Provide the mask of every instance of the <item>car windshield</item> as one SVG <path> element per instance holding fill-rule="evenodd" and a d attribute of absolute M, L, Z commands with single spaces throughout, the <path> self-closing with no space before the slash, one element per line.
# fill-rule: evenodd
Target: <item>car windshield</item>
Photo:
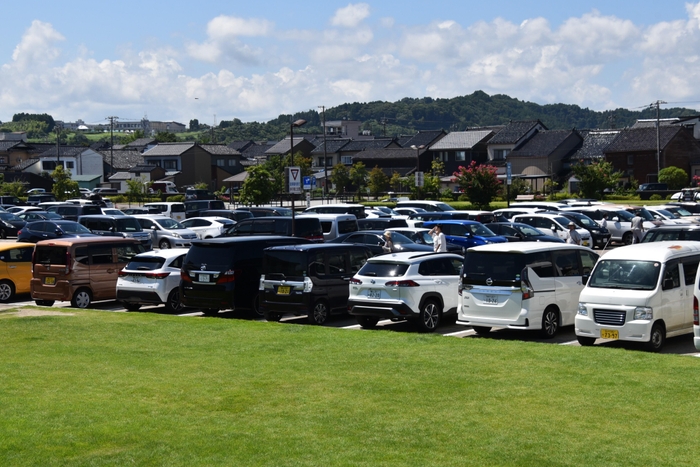
<path fill-rule="evenodd" d="M 301 277 L 307 272 L 306 253 L 301 251 L 277 250 L 269 250 L 264 252 L 263 265 L 263 274 L 279 274 L 288 277 Z"/>
<path fill-rule="evenodd" d="M 652 214 L 647 210 L 643 208 L 639 208 L 641 209 L 635 209 L 635 214 L 638 214 L 642 219 L 647 221 L 651 221 L 655 220 Z"/>
<path fill-rule="evenodd" d="M 125 268 L 126 270 L 150 271 L 160 269 L 164 265 L 165 259 L 160 257 L 140 257 L 136 256 L 129 262 Z"/>
<path fill-rule="evenodd" d="M 59 224 L 58 226 L 63 232 L 68 233 L 91 233 L 91 231 L 87 228 L 81 224 L 76 222 L 72 223 Z"/>
<path fill-rule="evenodd" d="M 588 283 L 588 287 L 597 288 L 626 289 L 641 290 L 653 290 L 656 286 L 661 268 L 661 263 L 654 261 L 626 260 L 606 260 L 602 259 L 596 266 Z"/>
<path fill-rule="evenodd" d="M 392 232 L 391 239 L 392 237 L 392 242 L 395 244 L 410 244 L 415 243 L 414 241 L 407 237 L 397 232 Z"/>
<path fill-rule="evenodd" d="M 6 221 L 20 221 L 21 219 L 14 214 L 7 212 L 0 212 L 0 219 Z"/>
<path fill-rule="evenodd" d="M 599 228 L 599 226 L 594 220 L 587 216 L 582 214 L 577 215 L 572 215 L 571 217 L 577 225 L 579 225 L 585 228 Z"/>
<path fill-rule="evenodd" d="M 167 229 L 173 230 L 178 229 L 183 229 L 185 228 L 181 223 L 170 218 L 166 218 L 168 219 L 159 219 L 156 221 L 162 228 Z"/>
<path fill-rule="evenodd" d="M 631 213 L 625 210 L 620 210 L 613 213 L 619 217 L 621 221 L 627 222 L 631 222 L 631 221 L 635 216 Z"/>
<path fill-rule="evenodd" d="M 118 232 L 141 232 L 142 230 L 138 221 L 134 218 L 125 218 L 121 219 L 117 219 L 116 223 Z"/>
<path fill-rule="evenodd" d="M 382 277 L 399 277 L 405 275 L 408 269 L 409 265 L 407 264 L 391 262 L 377 262 L 369 261 L 364 264 L 357 274 L 361 276 Z"/>
<path fill-rule="evenodd" d="M 680 218 L 681 216 L 664 209 L 657 209 L 656 212 L 657 213 L 666 218 L 673 219 Z"/>
<path fill-rule="evenodd" d="M 544 236 L 545 234 L 537 229 L 526 224 L 513 224 L 512 227 L 522 234 L 527 237 L 531 237 Z"/>
<path fill-rule="evenodd" d="M 485 237 L 493 237 L 497 235 L 482 224 L 470 224 L 466 226 L 470 232 L 474 235 Z"/>
<path fill-rule="evenodd" d="M 681 216 L 692 216 L 693 214 L 689 211 L 685 209 L 680 207 L 675 207 L 677 208 L 669 208 L 669 211 L 676 213 Z"/>

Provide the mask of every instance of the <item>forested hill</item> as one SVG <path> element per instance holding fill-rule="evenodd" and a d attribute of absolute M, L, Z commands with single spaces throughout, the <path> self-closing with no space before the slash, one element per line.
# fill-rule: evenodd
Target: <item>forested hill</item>
<path fill-rule="evenodd" d="M 467 128 L 472 127 L 506 124 L 511 120 L 541 120 L 548 129 L 568 129 L 623 128 L 631 125 L 639 118 L 656 118 L 656 110 L 651 108 L 634 111 L 623 109 L 599 112 L 569 104 L 554 104 L 542 105 L 523 101 L 504 95 L 489 95 L 481 91 L 477 91 L 472 94 L 449 99 L 417 98 L 405 98 L 396 102 L 384 102 L 352 103 L 326 109 L 326 120 L 356 120 L 363 123 L 363 129 L 370 130 L 374 136 L 392 136 L 412 134 L 419 130 L 443 129 L 447 131 L 463 131 Z M 266 123 L 243 123 L 238 120 L 221 122 L 222 133 L 226 140 L 255 139 L 277 139 L 288 133 L 290 121 L 302 118 L 308 122 L 304 127 L 299 129 L 299 133 L 321 133 L 321 116 L 317 108 L 291 115 L 282 115 Z M 682 108 L 665 108 L 661 107 L 660 118 L 696 115 L 697 110 Z"/>

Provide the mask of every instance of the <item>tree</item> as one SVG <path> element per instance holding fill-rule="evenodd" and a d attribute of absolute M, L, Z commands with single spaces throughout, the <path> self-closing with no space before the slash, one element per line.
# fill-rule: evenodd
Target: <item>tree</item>
<path fill-rule="evenodd" d="M 331 178 L 332 183 L 336 186 L 336 191 L 345 194 L 347 186 L 351 183 L 349 171 L 345 165 L 341 163 L 337 163 L 333 168 Z"/>
<path fill-rule="evenodd" d="M 606 161 L 594 162 L 588 165 L 581 163 L 572 166 L 572 171 L 579 181 L 579 187 L 582 197 L 587 198 L 592 198 L 603 199 L 605 188 L 614 188 L 617 184 L 620 177 L 620 173 L 615 171 L 611 163 Z"/>
<path fill-rule="evenodd" d="M 275 186 L 271 183 L 272 175 L 264 165 L 250 167 L 247 170 L 249 175 L 242 185 L 240 192 L 240 202 L 247 204 L 252 204 L 257 205 L 269 203 L 277 192 L 273 190 Z"/>
<path fill-rule="evenodd" d="M 665 183 L 668 185 L 668 189 L 673 190 L 679 190 L 687 186 L 688 182 L 688 174 L 683 169 L 676 167 L 672 166 L 660 170 L 658 177 L 658 181 L 661 183 Z"/>
<path fill-rule="evenodd" d="M 365 166 L 363 162 L 356 162 L 351 168 L 349 172 L 350 179 L 351 183 L 357 187 L 358 195 L 359 199 L 361 199 L 364 186 L 366 185 L 368 174 L 367 168 Z"/>
<path fill-rule="evenodd" d="M 76 198 L 80 197 L 79 183 L 71 179 L 71 174 L 70 170 L 64 169 L 63 165 L 58 165 L 55 170 L 51 173 L 51 177 L 54 181 L 53 192 L 57 200 L 62 201 L 72 198 Z"/>
<path fill-rule="evenodd" d="M 473 160 L 468 167 L 460 166 L 454 175 L 459 186 L 468 197 L 471 203 L 479 209 L 487 209 L 492 201 L 497 195 L 500 188 L 500 183 L 497 177 L 497 168 L 489 165 L 478 165 Z"/>
<path fill-rule="evenodd" d="M 368 182 L 368 186 L 371 195 L 377 199 L 381 193 L 386 191 L 389 184 L 389 178 L 379 167 L 375 166 L 369 173 Z"/>
<path fill-rule="evenodd" d="M 156 141 L 160 143 L 169 142 L 178 142 L 177 137 L 174 133 L 165 131 L 167 132 L 161 132 L 157 133 L 155 137 Z"/>
<path fill-rule="evenodd" d="M 398 192 L 402 191 L 402 188 L 405 182 L 405 178 L 401 177 L 401 176 L 398 172 L 394 171 L 391 178 L 390 182 L 390 186 L 391 188 L 394 192 Z"/>
<path fill-rule="evenodd" d="M 424 176 L 424 184 L 422 190 L 425 194 L 437 200 L 440 196 L 441 183 L 440 178 L 444 171 L 444 162 L 437 160 L 433 160 L 431 164 L 431 169 L 430 173 Z"/>
<path fill-rule="evenodd" d="M 192 131 L 198 131 L 200 126 L 199 123 L 198 119 L 191 119 L 189 123 L 189 130 Z"/>
<path fill-rule="evenodd" d="M 151 183 L 146 181 L 143 176 L 135 179 L 126 180 L 127 187 L 127 191 L 126 193 L 129 203 L 134 202 L 142 203 L 148 193 L 148 189 Z"/>

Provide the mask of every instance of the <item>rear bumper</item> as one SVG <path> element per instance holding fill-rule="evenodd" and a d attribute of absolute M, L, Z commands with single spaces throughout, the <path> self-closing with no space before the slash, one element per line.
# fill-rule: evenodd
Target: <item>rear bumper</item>
<path fill-rule="evenodd" d="M 348 311 L 350 315 L 357 316 L 370 316 L 388 319 L 404 319 L 416 316 L 419 312 L 414 310 L 404 302 L 374 301 L 366 301 L 348 300 Z"/>

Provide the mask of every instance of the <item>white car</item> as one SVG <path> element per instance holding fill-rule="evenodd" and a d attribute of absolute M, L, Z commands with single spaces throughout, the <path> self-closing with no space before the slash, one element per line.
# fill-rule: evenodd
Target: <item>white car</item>
<path fill-rule="evenodd" d="M 105 215 L 126 215 L 125 213 L 118 209 L 114 208 L 101 208 L 102 213 Z"/>
<path fill-rule="evenodd" d="M 116 289 L 116 297 L 128 311 L 135 311 L 144 305 L 154 305 L 165 304 L 167 312 L 178 312 L 184 308 L 180 298 L 179 286 L 180 280 L 180 270 L 188 249 L 180 248 L 156 251 L 150 251 L 136 255 L 129 262 L 118 274 Z"/>
<path fill-rule="evenodd" d="M 363 328 L 374 328 L 380 319 L 390 319 L 395 321 L 408 320 L 414 321 L 422 332 L 432 332 L 436 330 L 444 316 L 456 315 L 459 302 L 458 288 L 463 258 L 459 255 L 446 253 L 405 252 L 383 255 L 370 258 L 350 280 L 350 288 L 348 302 L 348 310 Z"/>
<path fill-rule="evenodd" d="M 24 213 L 31 211 L 41 211 L 45 210 L 38 206 L 14 206 L 7 209 L 7 212 L 10 212 L 16 215 Z"/>
<path fill-rule="evenodd" d="M 221 236 L 227 229 L 233 226 L 235 222 L 227 218 L 219 217 L 192 217 L 181 222 L 182 226 L 195 232 L 199 239 L 207 239 Z"/>
<path fill-rule="evenodd" d="M 515 222 L 527 224 L 540 230 L 547 235 L 558 237 L 566 241 L 568 234 L 568 225 L 572 220 L 556 213 L 533 213 L 531 214 L 521 214 L 513 216 L 511 220 Z M 592 247 L 591 235 L 588 230 L 581 228 L 575 228 L 576 232 L 581 236 L 582 242 L 582 246 Z"/>

